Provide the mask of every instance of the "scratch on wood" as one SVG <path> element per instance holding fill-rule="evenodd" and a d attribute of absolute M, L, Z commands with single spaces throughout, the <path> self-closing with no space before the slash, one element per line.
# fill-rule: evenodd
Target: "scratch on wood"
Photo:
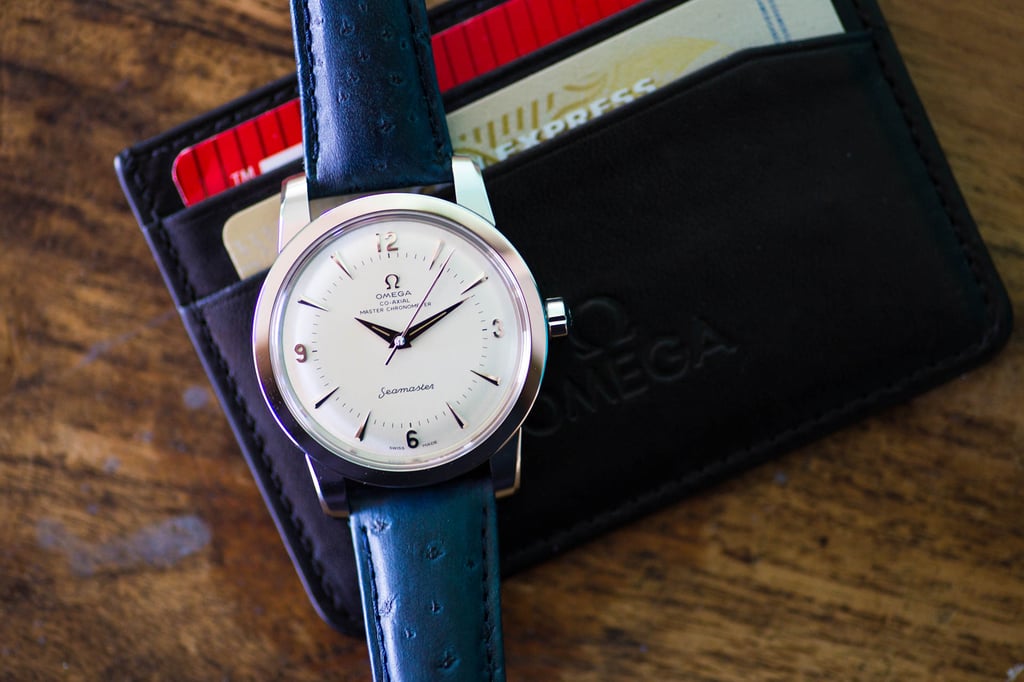
<path fill-rule="evenodd" d="M 76 365 L 77 368 L 85 367 L 117 347 L 126 343 L 143 332 L 161 325 L 176 315 L 174 310 L 169 310 L 147 321 L 140 327 L 107 339 L 92 344 Z"/>
<path fill-rule="evenodd" d="M 40 548 L 56 551 L 65 555 L 74 574 L 81 576 L 90 576 L 103 570 L 121 570 L 149 566 L 164 568 L 174 566 L 183 559 L 200 551 L 211 542 L 211 533 L 207 524 L 196 515 L 181 515 L 143 528 L 125 537 L 118 537 L 102 542 L 95 542 L 76 536 L 68 531 L 61 522 L 51 519 L 42 519 L 36 523 L 36 539 Z"/>
<path fill-rule="evenodd" d="M 189 387 L 184 391 L 183 400 L 187 408 L 194 410 L 202 408 L 209 403 L 209 393 L 205 386 L 194 385 Z"/>

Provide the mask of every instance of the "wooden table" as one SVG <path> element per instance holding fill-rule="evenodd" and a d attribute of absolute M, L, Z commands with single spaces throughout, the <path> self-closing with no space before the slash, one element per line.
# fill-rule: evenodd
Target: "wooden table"
<path fill-rule="evenodd" d="M 110 168 L 114 152 L 293 70 L 287 3 L 183 0 L 167 3 L 44 0 L 0 8 L 0 674 L 0 679 L 367 679 L 365 644 L 331 631 L 310 609 Z M 1024 348 L 1018 332 L 995 361 L 959 380 L 505 581 L 504 595 L 508 669 L 513 680 L 933 679 L 1024 680 Z M 884 0 L 886 13 L 974 215 L 1015 300 L 1024 301 L 1024 10 L 1018 0 Z"/>

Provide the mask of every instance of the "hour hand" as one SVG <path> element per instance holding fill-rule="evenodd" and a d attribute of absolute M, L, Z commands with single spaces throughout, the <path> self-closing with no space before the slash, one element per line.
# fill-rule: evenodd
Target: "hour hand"
<path fill-rule="evenodd" d="M 389 346 L 394 344 L 395 339 L 401 335 L 400 331 L 393 330 L 378 324 L 374 323 L 358 318 L 353 318 L 359 323 L 384 340 L 388 342 Z"/>
<path fill-rule="evenodd" d="M 405 337 L 406 343 L 410 342 L 452 312 L 468 299 L 464 299 L 452 305 L 425 319 L 419 323 L 410 327 Z"/>

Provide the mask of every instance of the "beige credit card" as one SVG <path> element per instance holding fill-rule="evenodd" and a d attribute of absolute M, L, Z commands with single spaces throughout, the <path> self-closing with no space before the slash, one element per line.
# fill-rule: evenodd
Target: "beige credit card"
<path fill-rule="evenodd" d="M 844 30 L 830 0 L 688 0 L 448 114 L 447 119 L 455 152 L 476 158 L 483 167 L 500 162 L 524 150 L 544 144 L 619 107 L 630 103 L 692 72 L 743 49 L 840 33 Z M 268 268 L 276 256 L 279 197 L 271 197 L 232 216 L 224 226 L 223 241 L 240 277 L 244 278 Z"/>

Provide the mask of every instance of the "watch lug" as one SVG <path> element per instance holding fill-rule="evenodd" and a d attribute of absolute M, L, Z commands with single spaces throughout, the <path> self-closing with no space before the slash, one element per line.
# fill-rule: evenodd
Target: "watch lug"
<path fill-rule="evenodd" d="M 321 506 L 325 514 L 338 518 L 347 518 L 350 513 L 345 478 L 307 455 L 306 456 L 307 465 Z"/>
<path fill-rule="evenodd" d="M 499 499 L 513 495 L 519 489 L 520 483 L 521 451 L 522 429 L 520 428 L 498 451 L 490 460 L 495 496 Z"/>
<path fill-rule="evenodd" d="M 481 172 L 475 161 L 468 157 L 456 155 L 452 157 L 452 165 L 454 185 L 456 197 L 456 203 L 475 212 L 494 226 L 495 222 Z"/>
<path fill-rule="evenodd" d="M 282 190 L 278 229 L 278 239 L 277 248 L 279 253 L 284 247 L 300 230 L 311 222 L 311 216 L 307 184 L 305 175 L 296 175 L 285 180 L 282 185 Z"/>

